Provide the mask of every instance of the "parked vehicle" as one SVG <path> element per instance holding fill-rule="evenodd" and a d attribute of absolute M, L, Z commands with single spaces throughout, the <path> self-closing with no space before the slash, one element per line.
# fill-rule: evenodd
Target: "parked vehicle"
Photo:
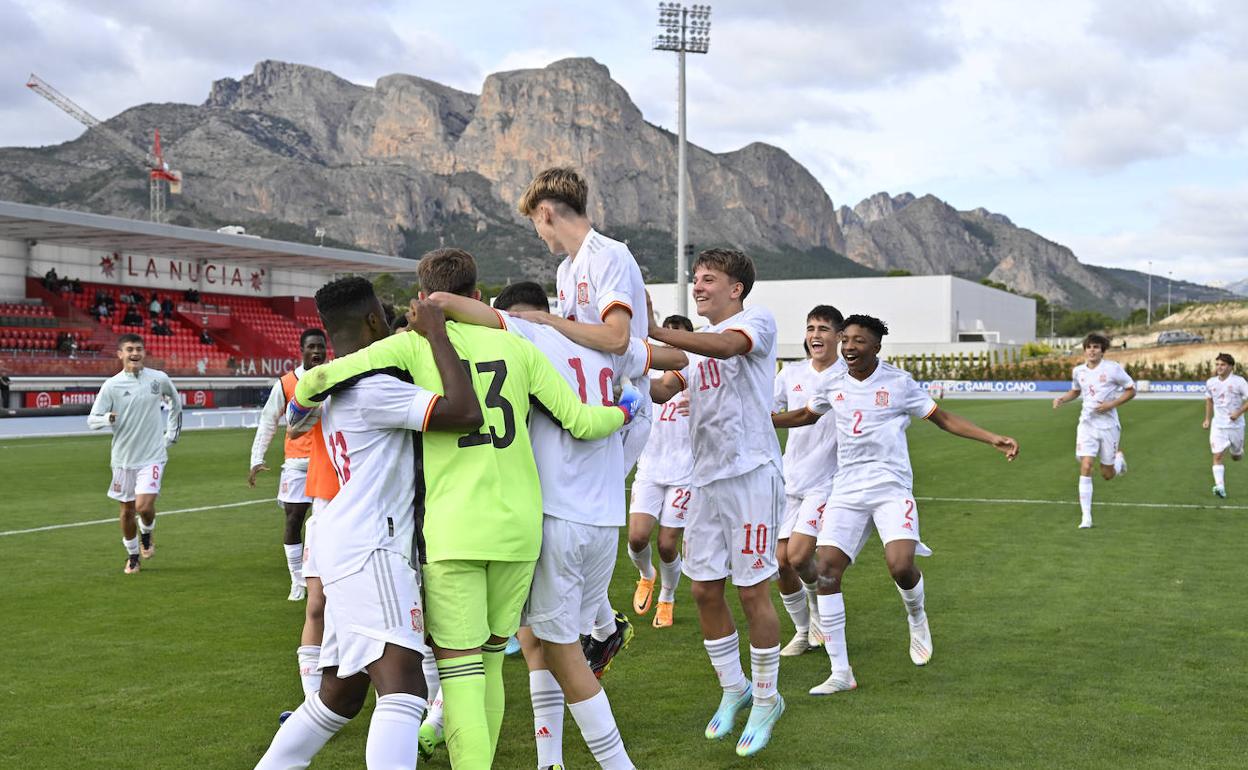
<path fill-rule="evenodd" d="M 1160 333 L 1155 344 L 1162 345 L 1170 345 L 1199 343 L 1204 342 L 1204 338 L 1202 335 L 1182 330 L 1173 330 Z"/>

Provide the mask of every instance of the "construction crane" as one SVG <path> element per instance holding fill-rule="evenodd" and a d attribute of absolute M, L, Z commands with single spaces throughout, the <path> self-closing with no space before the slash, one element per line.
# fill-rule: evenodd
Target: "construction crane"
<path fill-rule="evenodd" d="M 170 194 L 177 195 L 182 193 L 182 175 L 180 171 L 170 169 L 164 158 L 158 129 L 154 131 L 154 141 L 150 151 L 142 149 L 106 125 L 32 72 L 26 86 L 89 128 L 96 130 L 98 134 L 109 140 L 129 158 L 144 166 L 149 175 L 150 199 L 150 219 L 154 222 L 164 222 L 166 207 L 166 185 Z"/>

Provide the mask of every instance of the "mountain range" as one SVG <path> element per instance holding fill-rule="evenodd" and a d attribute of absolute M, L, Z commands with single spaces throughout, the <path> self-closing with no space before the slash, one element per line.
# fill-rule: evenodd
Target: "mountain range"
<path fill-rule="evenodd" d="M 199 228 L 242 223 L 253 234 L 307 242 L 322 227 L 328 243 L 414 257 L 441 245 L 459 245 L 477 255 L 487 283 L 524 277 L 550 281 L 557 263 L 515 209 L 515 200 L 535 173 L 548 165 L 569 164 L 583 171 L 590 185 L 589 213 L 599 230 L 628 242 L 650 281 L 673 278 L 677 145 L 675 134 L 648 122 L 605 66 L 589 58 L 559 60 L 543 68 L 494 73 L 476 95 L 412 75 L 393 74 L 365 87 L 311 66 L 264 60 L 248 76 L 216 80 L 203 104 L 148 104 L 132 107 L 106 123 L 141 147 L 158 127 L 167 156 L 186 178 L 184 195 L 170 199 L 170 222 Z M 872 275 L 895 270 L 986 279 L 1072 307 L 1121 314 L 1144 303 L 1136 273 L 1086 266 L 1068 249 L 983 208 L 960 212 L 934 196 L 876 194 L 852 207 L 837 207 L 811 173 L 780 148 L 758 142 L 719 154 L 689 145 L 689 236 L 697 248 L 720 243 L 742 247 L 755 257 L 762 279 Z M 43 148 L 0 148 L 0 199 L 147 218 L 146 176 L 106 139 L 90 129 L 73 141 Z M 1175 300 L 1227 298 L 1225 291 L 1187 283 L 1174 284 Z"/>

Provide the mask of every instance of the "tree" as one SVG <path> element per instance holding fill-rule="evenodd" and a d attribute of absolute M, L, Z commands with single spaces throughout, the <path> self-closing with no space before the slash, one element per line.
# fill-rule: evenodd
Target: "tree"
<path fill-rule="evenodd" d="M 912 276 L 913 274 L 911 271 L 903 269 L 891 269 L 885 272 L 885 277 L 899 277 Z"/>
<path fill-rule="evenodd" d="M 1108 329 L 1115 324 L 1114 319 L 1102 313 L 1094 311 L 1069 311 L 1057 322 L 1057 332 L 1058 336 L 1079 337 L 1093 331 Z"/>

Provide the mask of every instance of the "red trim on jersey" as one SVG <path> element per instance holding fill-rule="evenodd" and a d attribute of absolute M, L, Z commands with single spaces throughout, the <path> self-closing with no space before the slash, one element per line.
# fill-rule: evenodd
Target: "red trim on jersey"
<path fill-rule="evenodd" d="M 731 328 L 723 331 L 727 332 L 729 331 L 733 332 L 737 332 L 745 336 L 750 345 L 744 353 L 747 354 L 752 351 L 754 344 L 753 338 L 744 329 L 738 328 Z"/>
<path fill-rule="evenodd" d="M 674 370 L 670 373 L 677 377 L 680 382 L 682 391 L 687 389 L 688 385 L 687 381 L 679 371 Z"/>
<path fill-rule="evenodd" d="M 938 404 L 934 404 L 932 408 L 928 413 L 924 415 L 922 419 L 926 420 L 930 418 L 932 414 L 934 414 L 939 408 Z"/>
<path fill-rule="evenodd" d="M 647 372 L 650 370 L 652 361 L 652 350 L 650 345 L 647 340 L 642 340 L 644 346 L 646 350 L 646 362 L 645 369 Z"/>
<path fill-rule="evenodd" d="M 441 396 L 437 394 L 434 394 L 428 405 L 421 429 L 423 433 L 428 430 L 430 421 L 432 417 L 435 405 Z"/>
<path fill-rule="evenodd" d="M 607 314 L 617 306 L 626 310 L 631 318 L 633 314 L 631 306 L 624 302 L 616 300 L 608 304 L 606 308 L 605 307 L 600 315 L 600 320 L 605 321 Z"/>
<path fill-rule="evenodd" d="M 508 327 L 505 315 L 500 311 L 493 307 L 489 307 L 495 313 L 498 318 L 500 323 L 503 330 L 507 330 Z"/>

